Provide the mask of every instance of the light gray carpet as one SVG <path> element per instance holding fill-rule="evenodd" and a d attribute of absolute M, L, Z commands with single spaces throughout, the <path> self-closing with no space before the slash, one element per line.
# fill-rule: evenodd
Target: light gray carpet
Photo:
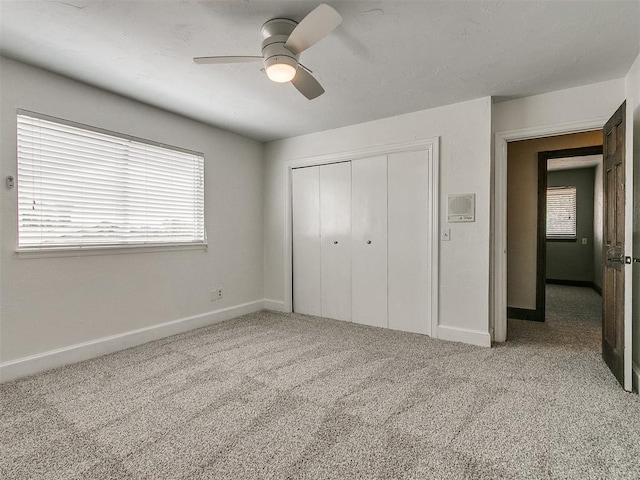
<path fill-rule="evenodd" d="M 637 395 L 623 392 L 599 357 L 596 322 L 580 321 L 561 313 L 547 324 L 511 320 L 509 343 L 490 349 L 434 340 L 427 337 L 290 314 L 262 312 L 0 386 L 2 400 L 0 477 L 4 479 L 181 479 L 356 479 L 555 478 L 597 479 L 640 478 L 640 402 Z"/>

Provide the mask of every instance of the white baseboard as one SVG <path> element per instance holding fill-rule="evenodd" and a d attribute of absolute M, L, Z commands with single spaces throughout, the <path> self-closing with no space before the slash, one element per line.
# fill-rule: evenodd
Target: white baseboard
<path fill-rule="evenodd" d="M 633 390 L 637 393 L 640 393 L 640 365 L 639 365 L 634 362 L 632 364 L 632 371 L 633 369 L 632 378 L 632 386 Z"/>
<path fill-rule="evenodd" d="M 155 340 L 227 320 L 240 316 L 262 310 L 267 302 L 264 299 L 183 318 L 90 341 L 6 362 L 0 364 L 0 382 L 5 382 L 51 369 L 97 357 L 106 354 L 136 346 Z"/>
<path fill-rule="evenodd" d="M 284 301 L 275 300 L 271 299 L 264 299 L 264 309 L 277 311 L 284 312 L 285 310 Z"/>
<path fill-rule="evenodd" d="M 491 337 L 490 333 L 481 331 L 462 328 L 442 325 L 438 325 L 437 338 L 442 340 L 455 341 L 479 346 L 486 347 L 491 347 Z"/>

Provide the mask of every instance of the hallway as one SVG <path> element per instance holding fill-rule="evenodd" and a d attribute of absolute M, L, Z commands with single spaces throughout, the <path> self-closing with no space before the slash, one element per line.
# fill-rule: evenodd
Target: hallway
<path fill-rule="evenodd" d="M 531 343 L 541 345 L 563 347 L 570 350 L 578 349 L 590 351 L 599 356 L 601 352 L 601 335 L 602 299 L 592 288 L 549 284 L 546 288 L 546 321 L 542 323 L 509 319 L 508 340 L 519 343 Z"/>

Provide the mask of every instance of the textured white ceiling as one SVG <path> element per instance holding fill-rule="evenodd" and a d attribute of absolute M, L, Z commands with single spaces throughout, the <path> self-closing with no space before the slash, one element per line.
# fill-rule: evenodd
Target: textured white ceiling
<path fill-rule="evenodd" d="M 547 92 L 624 76 L 640 51 L 640 1 L 505 1 L 326 1 L 340 12 L 345 21 L 328 37 L 303 54 L 301 60 L 322 83 L 327 93 L 309 102 L 290 85 L 271 83 L 260 71 L 260 64 L 220 65 L 195 65 L 191 57 L 210 55 L 260 55 L 261 25 L 270 18 L 285 17 L 300 21 L 319 1 L 155 1 L 151 0 L 103 1 L 90 0 L 26 1 L 0 0 L 0 54 L 5 55 L 240 134 L 264 141 L 319 131 L 490 95 L 501 99 Z"/>

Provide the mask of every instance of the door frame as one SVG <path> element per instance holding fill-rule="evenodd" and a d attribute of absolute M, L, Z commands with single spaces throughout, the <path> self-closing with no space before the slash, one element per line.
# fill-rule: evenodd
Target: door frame
<path fill-rule="evenodd" d="M 493 256 L 490 285 L 492 290 L 491 297 L 493 332 L 493 342 L 504 342 L 507 338 L 507 146 L 509 142 L 583 132 L 601 129 L 609 117 L 599 117 L 579 122 L 554 124 L 540 127 L 534 127 L 496 132 L 494 142 L 494 174 L 492 211 L 493 215 L 493 241 L 492 250 Z"/>
<path fill-rule="evenodd" d="M 507 146 L 508 142 L 575 133 L 579 133 L 603 128 L 611 113 L 607 115 L 576 122 L 562 123 L 495 132 L 494 141 L 494 163 L 492 212 L 493 222 L 492 258 L 490 276 L 490 300 L 493 341 L 504 342 L 507 337 L 507 181 Z M 625 379 L 624 390 L 632 391 L 632 384 L 631 291 L 632 285 L 631 270 L 629 267 L 625 276 Z M 629 179 L 633 179 L 633 162 L 627 160 L 625 176 L 626 182 L 625 224 L 625 233 L 631 235 L 633 213 L 632 209 L 633 189 Z M 632 158 L 633 141 L 631 128 L 626 128 L 626 159 Z M 625 255 L 631 255 L 631 246 L 627 242 Z M 627 110 L 627 120 L 634 116 Z M 631 108 L 628 102 L 627 109 Z"/>
<path fill-rule="evenodd" d="M 288 160 L 284 162 L 283 169 L 285 191 L 284 200 L 284 300 L 283 311 L 292 312 L 293 267 L 292 252 L 292 170 L 297 168 L 329 164 L 394 153 L 413 151 L 426 151 L 429 157 L 428 174 L 428 182 L 430 206 L 427 224 L 430 234 L 427 256 L 429 263 L 427 267 L 430 287 L 426 294 L 430 305 L 429 316 L 427 320 L 428 335 L 436 339 L 438 333 L 439 291 L 439 225 L 440 221 L 439 202 L 439 137 L 337 152 L 333 153 Z"/>
<path fill-rule="evenodd" d="M 548 169 L 547 168 L 549 159 L 558 158 L 567 158 L 581 156 L 602 155 L 604 146 L 600 145 L 538 152 L 538 202 L 537 213 L 538 217 L 537 226 L 537 248 L 536 271 L 536 302 L 535 321 L 545 322 L 546 316 L 546 253 L 547 249 L 546 228 L 546 198 Z"/>

